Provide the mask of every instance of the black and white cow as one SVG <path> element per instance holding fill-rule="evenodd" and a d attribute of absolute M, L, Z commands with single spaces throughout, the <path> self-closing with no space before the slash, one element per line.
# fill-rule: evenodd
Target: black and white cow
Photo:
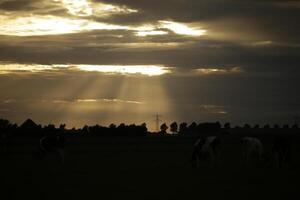
<path fill-rule="evenodd" d="M 53 154 L 53 153 L 58 155 L 62 164 L 64 163 L 65 159 L 64 147 L 65 145 L 65 138 L 62 136 L 46 136 L 42 138 L 41 138 L 39 142 L 39 156 L 41 159 L 45 158 L 47 154 Z"/>
<path fill-rule="evenodd" d="M 289 166 L 291 159 L 291 147 L 292 141 L 290 137 L 289 136 L 277 135 L 279 136 L 275 136 L 273 143 L 272 150 L 272 158 L 275 165 L 280 168 Z"/>
<path fill-rule="evenodd" d="M 219 159 L 221 150 L 221 141 L 219 137 L 215 136 L 209 136 L 207 137 L 202 137 L 198 139 L 197 140 L 194 144 L 194 149 L 192 155 L 192 165 L 195 167 L 199 166 L 199 163 L 202 161 L 206 161 L 210 162 L 210 165 L 214 166 L 217 164 L 218 164 Z"/>
<path fill-rule="evenodd" d="M 262 162 L 264 158 L 264 150 L 262 142 L 257 138 L 253 137 L 246 137 L 242 138 L 242 148 L 243 160 L 246 165 L 253 163 Z"/>

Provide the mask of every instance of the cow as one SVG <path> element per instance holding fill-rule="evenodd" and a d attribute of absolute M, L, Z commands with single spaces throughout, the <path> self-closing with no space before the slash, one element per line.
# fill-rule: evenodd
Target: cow
<path fill-rule="evenodd" d="M 242 154 L 244 163 L 247 165 L 255 163 L 260 163 L 263 161 L 264 157 L 264 150 L 262 142 L 257 138 L 253 137 L 244 137 L 241 142 L 242 144 Z"/>
<path fill-rule="evenodd" d="M 273 162 L 276 166 L 280 168 L 289 166 L 291 159 L 291 144 L 292 142 L 290 137 L 288 136 L 280 135 L 276 135 L 273 141 L 272 150 L 272 156 Z"/>
<path fill-rule="evenodd" d="M 211 166 L 215 166 L 218 163 L 220 155 L 221 149 L 221 141 L 219 137 L 215 136 L 209 136 L 207 137 L 202 137 L 196 140 L 196 141 L 194 144 L 194 148 L 191 161 L 192 161 L 192 165 L 195 167 L 199 166 L 199 163 L 202 161 L 209 161 Z"/>
<path fill-rule="evenodd" d="M 64 148 L 65 144 L 65 138 L 62 136 L 56 136 L 52 135 L 54 136 L 46 136 L 41 138 L 39 142 L 39 157 L 40 159 L 44 159 L 45 158 L 47 154 L 53 153 L 59 156 L 60 160 L 61 163 L 64 164 L 65 158 Z"/>

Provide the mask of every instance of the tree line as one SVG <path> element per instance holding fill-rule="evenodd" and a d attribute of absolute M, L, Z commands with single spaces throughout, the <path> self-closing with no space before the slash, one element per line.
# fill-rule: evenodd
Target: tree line
<path fill-rule="evenodd" d="M 211 122 L 199 123 L 193 122 L 189 124 L 185 122 L 180 123 L 174 122 L 168 125 L 169 124 L 164 123 L 160 125 L 160 130 L 156 132 L 149 132 L 146 123 L 143 123 L 139 125 L 133 124 L 127 125 L 123 123 L 119 124 L 120 125 L 111 124 L 108 126 L 95 125 L 91 126 L 86 125 L 81 128 L 77 128 L 67 129 L 65 124 L 61 124 L 57 127 L 53 124 L 49 124 L 44 126 L 37 124 L 32 120 L 28 119 L 22 124 L 20 126 L 5 119 L 0 119 L 0 132 L 3 138 L 9 135 L 20 136 L 43 136 L 51 134 L 79 135 L 82 136 L 88 135 L 103 136 L 145 136 L 149 134 L 165 135 L 167 134 L 180 135 L 207 134 L 222 133 L 226 134 L 234 130 L 252 131 L 253 132 L 257 131 L 258 132 L 262 130 L 265 132 L 284 131 L 286 132 L 290 130 L 298 130 L 299 128 L 297 124 L 291 126 L 287 125 L 280 126 L 276 124 L 272 126 L 268 124 L 262 126 L 258 125 L 252 126 L 248 124 L 241 126 L 231 127 L 230 123 L 226 123 L 223 125 L 219 122 Z"/>

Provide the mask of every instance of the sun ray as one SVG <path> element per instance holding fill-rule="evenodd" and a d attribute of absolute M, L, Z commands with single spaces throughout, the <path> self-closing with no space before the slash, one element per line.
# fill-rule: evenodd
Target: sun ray
<path fill-rule="evenodd" d="M 170 112 L 170 107 L 169 98 L 162 84 L 160 77 L 149 77 L 145 78 L 137 77 L 131 78 L 126 76 L 121 86 L 121 90 L 119 91 L 118 98 L 123 99 L 134 99 L 140 102 L 144 102 L 142 104 L 131 107 L 131 115 L 132 121 L 135 121 L 141 123 L 141 119 L 147 122 L 149 129 L 153 131 L 156 129 L 153 123 L 153 116 L 157 113 L 164 115 L 164 120 L 168 120 Z M 118 108 L 119 112 L 123 111 L 122 108 Z"/>

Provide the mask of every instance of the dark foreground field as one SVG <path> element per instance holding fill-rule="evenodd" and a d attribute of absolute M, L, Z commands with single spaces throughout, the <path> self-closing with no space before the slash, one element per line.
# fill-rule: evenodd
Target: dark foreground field
<path fill-rule="evenodd" d="M 114 137 L 110 138 L 94 137 L 70 138 L 66 147 L 66 161 L 64 165 L 60 165 L 56 156 L 52 155 L 41 161 L 34 158 L 33 154 L 37 141 L 33 139 L 26 139 L 16 138 L 10 148 L 8 154 L 0 153 L 1 166 L 0 193 L 0 199 L 47 199 L 51 200 L 58 199 L 134 199 L 239 199 L 298 199 L 300 177 L 299 168 L 300 164 L 298 157 L 300 155 L 299 138 L 295 138 L 293 144 L 293 164 L 288 168 L 278 169 L 267 164 L 246 167 L 241 163 L 240 137 L 234 136 L 226 136 L 223 141 L 224 146 L 222 165 L 211 169 L 205 162 L 200 168 L 192 168 L 190 162 L 195 137 L 164 136 L 166 137 L 146 136 L 148 137 Z M 270 145 L 267 135 L 263 140 L 268 155 L 271 143 Z"/>

